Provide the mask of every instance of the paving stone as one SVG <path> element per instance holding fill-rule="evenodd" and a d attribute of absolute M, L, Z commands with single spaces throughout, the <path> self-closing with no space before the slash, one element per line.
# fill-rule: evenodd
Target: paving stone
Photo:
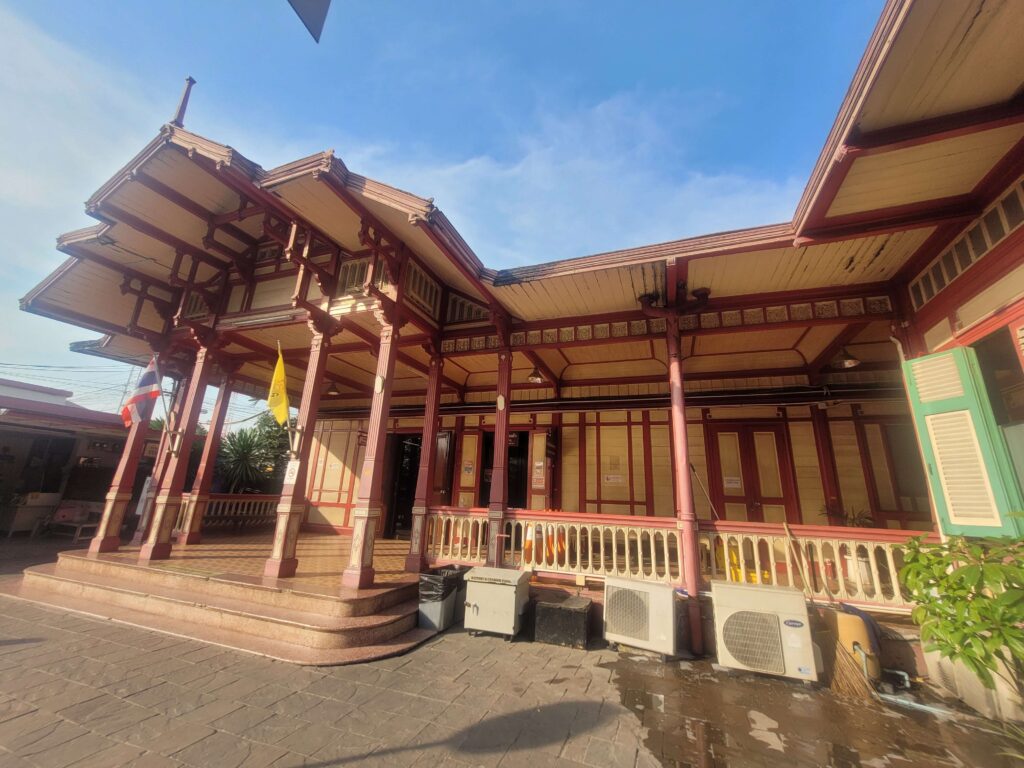
<path fill-rule="evenodd" d="M 77 760 L 71 764 L 71 768 L 112 768 L 116 766 L 122 766 L 143 755 L 145 750 L 127 744 L 112 742 L 109 746 L 91 755 Z"/>
<path fill-rule="evenodd" d="M 60 711 L 60 716 L 100 734 L 108 735 L 154 716 L 154 711 L 108 695 L 104 694 L 99 698 L 78 704 Z"/>
<path fill-rule="evenodd" d="M 247 740 L 237 736 L 221 732 L 216 732 L 180 751 L 172 755 L 175 759 L 198 768 L 266 768 L 286 754 L 286 750 Z"/>
<path fill-rule="evenodd" d="M 241 735 L 249 739 L 273 745 L 308 724 L 305 721 L 285 715 L 273 713 L 270 717 L 245 730 Z"/>
<path fill-rule="evenodd" d="M 212 728 L 194 723 L 173 719 L 157 714 L 150 718 L 138 722 L 110 734 L 110 738 L 157 753 L 168 755 L 189 746 L 214 732 Z"/>
<path fill-rule="evenodd" d="M 342 737 L 341 732 L 326 725 L 309 723 L 289 734 L 274 744 L 288 751 L 311 756 L 327 745 Z"/>
<path fill-rule="evenodd" d="M 81 759 L 89 757 L 117 745 L 112 741 L 92 732 L 86 732 L 74 738 L 33 753 L 22 753 L 33 763 L 41 768 L 64 768 Z"/>
<path fill-rule="evenodd" d="M 280 714 L 297 717 L 302 715 L 316 706 L 322 701 L 322 697 L 315 696 L 304 692 L 293 692 L 283 698 L 268 705 L 267 707 Z"/>
<path fill-rule="evenodd" d="M 240 734 L 271 717 L 274 713 L 270 710 L 260 707 L 243 705 L 231 713 L 211 721 L 209 725 L 213 728 L 235 734 Z"/>

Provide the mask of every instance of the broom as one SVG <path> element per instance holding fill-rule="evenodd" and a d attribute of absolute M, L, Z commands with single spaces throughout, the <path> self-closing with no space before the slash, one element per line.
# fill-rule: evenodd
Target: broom
<path fill-rule="evenodd" d="M 837 695 L 869 701 L 875 699 L 875 692 L 857 661 L 849 653 L 842 645 L 837 635 L 833 634 L 831 630 L 826 628 L 820 634 L 828 634 L 828 645 L 826 650 L 831 651 L 832 659 L 832 672 L 829 689 Z M 793 559 L 801 578 L 804 592 L 814 607 L 815 603 L 813 595 L 809 592 L 808 581 L 803 566 L 797 541 L 790 529 L 788 523 L 783 522 Z M 822 579 L 831 606 L 835 607 L 835 601 L 826 579 Z"/>

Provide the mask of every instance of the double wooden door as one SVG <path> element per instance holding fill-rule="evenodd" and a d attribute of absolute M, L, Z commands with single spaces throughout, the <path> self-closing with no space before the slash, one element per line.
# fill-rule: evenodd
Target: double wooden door
<path fill-rule="evenodd" d="M 708 425 L 709 477 L 715 506 L 719 515 L 726 520 L 758 522 L 801 522 L 795 494 L 788 444 L 784 425 L 738 424 L 721 423 Z"/>

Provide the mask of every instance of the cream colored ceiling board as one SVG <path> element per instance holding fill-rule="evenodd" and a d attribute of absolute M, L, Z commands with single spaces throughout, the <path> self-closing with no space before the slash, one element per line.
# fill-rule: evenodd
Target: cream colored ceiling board
<path fill-rule="evenodd" d="M 804 362 L 799 352 L 790 349 L 790 351 L 741 353 L 726 355 L 714 355 L 698 356 L 686 359 L 683 364 L 683 374 L 685 379 L 687 372 L 694 373 L 730 372 L 743 373 L 760 370 L 803 367 Z"/>
<path fill-rule="evenodd" d="M 556 375 L 560 375 L 561 371 L 568 365 L 565 355 L 557 349 L 539 349 L 534 352 Z"/>
<path fill-rule="evenodd" d="M 86 317 L 119 327 L 125 326 L 131 318 L 136 302 L 136 296 L 120 293 L 121 275 L 89 261 L 83 261 L 74 265 L 57 279 L 52 281 L 35 298 L 57 308 L 68 309 Z M 145 302 L 138 322 L 144 328 L 158 332 L 162 331 L 164 322 L 155 311 L 150 302 Z"/>
<path fill-rule="evenodd" d="M 116 223 L 104 233 L 103 244 L 96 242 L 83 243 L 80 247 L 110 259 L 139 272 L 145 273 L 162 281 L 167 281 L 174 259 L 174 249 L 141 233 L 122 223 Z"/>
<path fill-rule="evenodd" d="M 188 197 L 207 210 L 219 215 L 239 208 L 239 196 L 217 180 L 214 176 L 199 166 L 184 153 L 172 147 L 168 146 L 159 151 L 142 165 L 141 171 L 167 186 Z"/>
<path fill-rule="evenodd" d="M 944 2 L 933 0 L 929 2 L 915 2 L 885 62 L 861 112 L 859 126 L 862 131 L 870 131 L 1007 101 L 1019 92 L 1024 66 L 1024 19 L 1019 0 L 983 0 Z"/>
<path fill-rule="evenodd" d="M 696 337 L 694 355 L 724 354 L 736 352 L 746 352 L 785 349 L 792 349 L 805 330 L 800 328 L 786 328 L 784 329 L 715 334 Z"/>
<path fill-rule="evenodd" d="M 568 347 L 562 350 L 565 357 L 571 364 L 577 364 L 652 359 L 652 344 L 648 341 L 639 341 L 616 344 L 591 345 L 578 347 Z"/>
<path fill-rule="evenodd" d="M 835 339 L 840 333 L 844 332 L 847 326 L 839 325 L 810 326 L 806 333 L 795 348 L 800 352 L 808 363 L 816 359 Z"/>
<path fill-rule="evenodd" d="M 625 362 L 574 364 L 567 367 L 563 372 L 561 377 L 564 383 L 568 384 L 574 381 L 625 378 L 640 376 L 667 376 L 667 367 L 658 360 L 649 359 Z"/>
<path fill-rule="evenodd" d="M 496 387 L 497 383 L 497 374 L 495 370 L 491 372 L 474 372 L 469 375 L 465 383 L 466 387 L 480 387 L 485 386 L 492 387 Z"/>
<path fill-rule="evenodd" d="M 233 331 L 235 335 L 247 338 L 276 351 L 279 342 L 283 350 L 298 349 L 309 349 L 311 342 L 312 336 L 306 323 L 295 323 L 286 325 L 275 326 L 267 328 L 240 328 Z"/>
<path fill-rule="evenodd" d="M 858 158 L 853 163 L 828 211 L 830 217 L 915 203 L 970 193 L 982 180 L 991 169 L 1024 135 L 1024 125 L 1019 124 Z"/>
<path fill-rule="evenodd" d="M 865 328 L 852 339 L 851 343 L 883 342 L 890 343 L 892 332 L 891 324 L 887 321 L 877 321 L 868 324 Z"/>
<path fill-rule="evenodd" d="M 694 287 L 710 288 L 712 299 L 732 296 L 880 282 L 889 279 L 932 233 L 934 226 L 819 245 L 731 254 L 689 261 L 689 283 Z"/>
<path fill-rule="evenodd" d="M 497 358 L 496 354 L 491 353 L 487 354 L 460 356 L 452 359 L 465 370 L 471 373 L 475 373 L 485 371 L 496 371 L 497 367 Z"/>
<path fill-rule="evenodd" d="M 512 314 L 524 320 L 546 320 L 568 317 L 637 310 L 639 296 L 651 293 L 664 294 L 664 270 L 662 265 L 650 263 L 526 281 L 509 285 L 495 286 L 494 293 Z"/>
<path fill-rule="evenodd" d="M 895 361 L 899 358 L 894 344 L 887 342 L 873 342 L 875 343 L 859 344 L 852 343 L 845 346 L 847 351 L 855 357 L 863 362 L 886 362 Z"/>
<path fill-rule="evenodd" d="M 146 365 L 153 355 L 151 347 L 146 341 L 118 334 L 114 335 L 104 336 L 99 350 L 101 354 L 118 360 L 134 359 L 139 365 Z"/>
<path fill-rule="evenodd" d="M 362 350 L 358 351 L 349 351 L 338 353 L 332 353 L 331 358 L 336 359 L 346 364 L 353 366 L 366 372 L 371 375 L 374 375 L 377 367 L 377 358 L 367 350 Z"/>
<path fill-rule="evenodd" d="M 296 179 L 274 187 L 273 192 L 279 195 L 286 204 L 310 223 L 349 251 L 357 251 L 364 248 L 359 241 L 360 219 L 324 182 L 317 181 L 309 176 L 301 176 Z"/>

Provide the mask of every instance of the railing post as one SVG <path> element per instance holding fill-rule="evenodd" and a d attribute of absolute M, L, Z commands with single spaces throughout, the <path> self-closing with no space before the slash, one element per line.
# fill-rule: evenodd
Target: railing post
<path fill-rule="evenodd" d="M 507 505 L 508 491 L 507 464 L 508 455 L 509 411 L 511 395 L 512 354 L 510 349 L 504 348 L 498 352 L 498 365 L 496 409 L 490 494 L 488 512 L 488 551 L 486 565 L 498 568 L 502 563 L 501 550 L 503 549 L 502 522 Z"/>
<path fill-rule="evenodd" d="M 171 550 L 171 534 L 179 510 L 188 465 L 205 391 L 214 366 L 214 357 L 208 347 L 201 344 L 197 352 L 194 370 L 190 378 L 180 421 L 175 424 L 177 434 L 170 434 L 169 458 L 156 498 L 151 524 L 146 541 L 139 553 L 139 561 L 144 564 L 156 560 L 169 558 Z"/>
<path fill-rule="evenodd" d="M 697 523 L 693 503 L 688 452 L 682 365 L 678 316 L 672 314 L 666 318 L 666 338 L 668 350 L 671 415 L 671 439 L 672 443 L 676 518 L 680 538 L 684 584 L 687 591 L 692 652 L 696 655 L 703 654 L 703 635 L 699 602 L 699 572 L 697 538 Z"/>
<path fill-rule="evenodd" d="M 306 506 L 305 496 L 308 462 L 311 450 L 322 381 L 329 352 L 329 336 L 320 328 L 311 323 L 312 336 L 309 355 L 296 426 L 297 433 L 295 446 L 288 464 L 278 506 L 275 533 L 271 554 L 264 565 L 264 576 L 270 578 L 285 578 L 295 575 L 298 561 L 295 555 L 299 529 Z"/>
<path fill-rule="evenodd" d="M 410 541 L 410 549 L 406 559 L 405 570 L 413 573 L 423 571 L 426 565 L 424 554 L 425 537 L 424 532 L 426 515 L 432 500 L 432 493 L 437 451 L 437 439 L 442 375 L 444 362 L 439 353 L 431 356 L 429 367 L 420 452 L 420 458 L 412 514 L 412 527 Z"/>
<path fill-rule="evenodd" d="M 231 394 L 230 387 L 232 382 L 227 374 L 216 399 L 199 466 L 187 504 L 183 527 L 177 540 L 178 544 L 191 545 L 198 544 L 201 539 L 201 528 L 209 501 L 209 495 L 212 484 L 217 454 L 219 449 L 223 427 Z"/>
<path fill-rule="evenodd" d="M 374 579 L 373 556 L 377 525 L 382 509 L 383 480 L 387 427 L 394 373 L 398 332 L 392 318 L 387 318 L 382 313 L 377 319 L 382 322 L 376 374 L 370 412 L 366 446 L 357 499 L 352 513 L 353 529 L 349 563 L 342 575 L 342 586 L 359 589 L 371 586 Z"/>

